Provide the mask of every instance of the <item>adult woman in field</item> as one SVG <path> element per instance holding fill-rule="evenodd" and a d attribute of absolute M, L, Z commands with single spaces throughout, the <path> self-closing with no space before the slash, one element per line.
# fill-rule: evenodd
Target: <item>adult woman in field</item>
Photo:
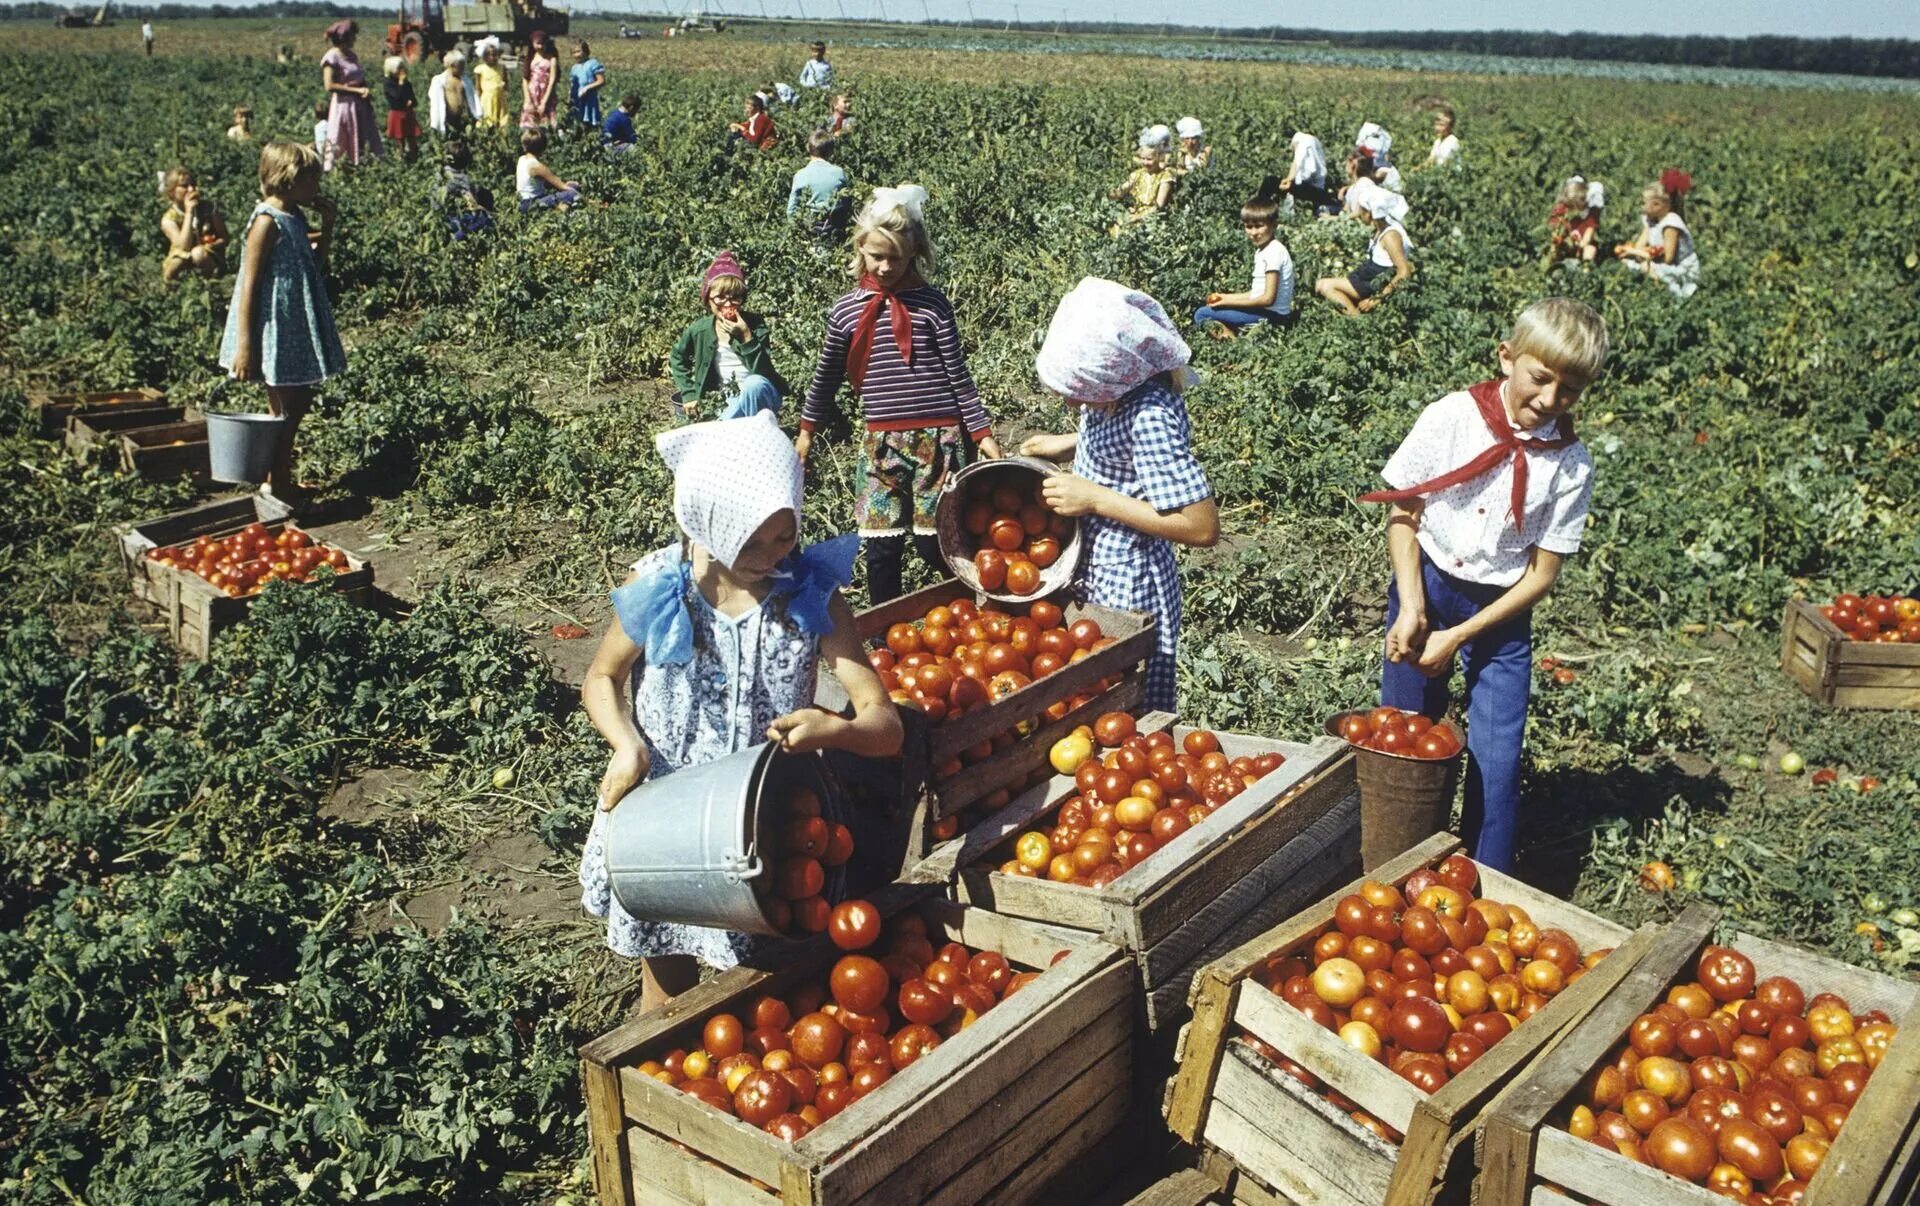
<path fill-rule="evenodd" d="M 454 49 L 443 58 L 443 69 L 429 84 L 430 127 L 437 133 L 452 138 L 460 138 L 475 120 L 479 110 L 479 101 L 473 80 L 466 75 L 466 56 Z"/>
<path fill-rule="evenodd" d="M 1681 210 L 1684 196 L 1691 189 L 1692 181 L 1689 173 L 1669 168 L 1643 191 L 1643 230 L 1635 241 L 1614 247 L 1614 255 L 1628 266 L 1663 282 L 1676 297 L 1690 297 L 1698 288 L 1700 264 L 1689 228 Z"/>
<path fill-rule="evenodd" d="M 330 100 L 328 123 L 334 165 L 355 164 L 382 156 L 383 147 L 369 100 L 370 88 L 353 48 L 357 35 L 357 22 L 343 19 L 328 27 L 325 34 L 330 48 L 322 60 L 323 84 Z"/>

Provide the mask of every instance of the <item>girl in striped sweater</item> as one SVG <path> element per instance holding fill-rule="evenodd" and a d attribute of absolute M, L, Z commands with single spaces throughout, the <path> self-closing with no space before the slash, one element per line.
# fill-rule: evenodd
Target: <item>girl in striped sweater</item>
<path fill-rule="evenodd" d="M 843 379 L 862 403 L 865 427 L 855 517 L 866 559 L 870 599 L 876 604 L 902 594 L 902 563 L 909 530 L 920 556 L 936 569 L 944 567 L 935 534 L 935 508 L 946 478 L 979 455 L 992 459 L 1002 455 L 966 364 L 950 302 L 942 291 L 927 283 L 935 252 L 924 225 L 925 189 L 911 184 L 895 189 L 880 188 L 855 221 L 853 269 L 860 284 L 832 304 L 816 372 L 805 395 L 796 449 L 803 461 L 808 457 L 815 427 L 832 411 Z"/>

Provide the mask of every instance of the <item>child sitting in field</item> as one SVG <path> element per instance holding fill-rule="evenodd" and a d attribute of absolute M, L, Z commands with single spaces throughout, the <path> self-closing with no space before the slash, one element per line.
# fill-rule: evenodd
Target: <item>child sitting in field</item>
<path fill-rule="evenodd" d="M 318 155 L 303 145 L 273 141 L 262 150 L 259 171 L 261 196 L 249 219 L 237 278 L 218 359 L 236 381 L 264 381 L 270 412 L 286 418 L 265 487 L 276 498 L 298 510 L 307 495 L 292 477 L 292 450 L 299 423 L 310 408 L 318 385 L 346 370 L 346 356 L 334 323 L 323 274 L 330 244 L 337 232 L 334 202 L 320 194 L 322 172 Z M 319 231 L 310 230 L 302 207 L 313 209 L 322 219 Z"/>
<path fill-rule="evenodd" d="M 1204 142 L 1205 130 L 1199 118 L 1188 116 L 1180 118 L 1176 125 L 1176 131 L 1180 144 L 1177 167 L 1181 175 L 1205 170 L 1211 163 L 1212 147 Z"/>
<path fill-rule="evenodd" d="M 470 178 L 471 152 L 464 142 L 454 139 L 445 145 L 443 179 L 438 198 L 441 210 L 449 225 L 451 237 L 458 242 L 493 226 L 493 198 L 490 190 L 474 184 Z"/>
<path fill-rule="evenodd" d="M 625 153 L 632 150 L 637 144 L 637 134 L 632 117 L 639 112 L 641 101 L 637 94 L 627 93 L 621 100 L 613 112 L 608 115 L 602 127 L 601 136 L 603 144 L 613 153 Z"/>
<path fill-rule="evenodd" d="M 408 68 L 404 58 L 396 55 L 385 58 L 383 91 L 388 108 L 386 134 L 388 141 L 399 146 L 404 157 L 410 162 L 417 153 L 420 131 L 416 111 L 416 97 L 414 88 L 408 79 Z"/>
<path fill-rule="evenodd" d="M 787 203 L 787 216 L 792 220 L 804 206 L 815 236 L 822 239 L 837 238 L 843 234 L 851 206 L 848 195 L 849 179 L 846 172 L 832 161 L 837 149 L 835 138 L 823 128 L 814 130 L 808 140 L 808 161 L 793 176 Z"/>
<path fill-rule="evenodd" d="M 330 121 L 331 105 L 330 100 L 322 99 L 316 103 L 313 110 L 316 120 L 313 133 L 313 147 L 320 161 L 323 172 L 332 170 L 334 150 L 331 135 L 331 125 Z"/>
<path fill-rule="evenodd" d="M 1569 413 L 1603 368 L 1608 352 L 1607 328 L 1599 315 L 1583 303 L 1558 296 L 1528 306 L 1498 349 L 1499 377 L 1448 395 L 1426 407 L 1381 473 L 1389 488 L 1362 497 L 1363 502 L 1391 503 L 1386 535 L 1394 582 L 1387 604 L 1381 704 L 1441 719 L 1448 709 L 1450 681 L 1457 661 L 1465 677 L 1467 762 L 1461 832 L 1475 861 L 1505 873 L 1514 869 L 1524 736 L 1532 681 L 1531 612 L 1554 588 L 1566 558 L 1580 550 L 1593 483 L 1593 460 L 1573 431 Z"/>
<path fill-rule="evenodd" d="M 673 347 L 669 362 L 681 417 L 696 418 L 703 400 L 718 395 L 721 401 L 718 419 L 750 417 L 764 410 L 777 413 L 790 387 L 773 365 L 766 322 L 760 315 L 744 310 L 748 290 L 742 269 L 731 251 L 721 251 L 704 273 L 700 296 L 707 313 L 689 323 Z"/>
<path fill-rule="evenodd" d="M 1021 445 L 1021 454 L 1056 461 L 1072 458 L 1072 472 L 1049 475 L 1041 485 L 1046 506 L 1061 516 L 1085 516 L 1084 553 L 1075 575 L 1088 601 L 1110 607 L 1146 611 L 1156 619 L 1156 646 L 1148 662 L 1144 709 L 1174 711 L 1177 701 L 1176 657 L 1183 595 L 1173 545 L 1210 547 L 1220 538 L 1218 512 L 1207 477 L 1192 452 L 1190 424 L 1181 392 L 1191 378 L 1190 351 L 1159 304 L 1146 295 L 1107 280 L 1086 277 L 1061 300 L 1034 365 L 1042 385 L 1082 412 L 1077 434 L 1033 436 Z"/>
<path fill-rule="evenodd" d="M 214 202 L 200 195 L 194 173 L 183 167 L 174 167 L 164 177 L 162 193 L 170 205 L 160 222 L 168 247 L 163 263 L 163 280 L 170 282 L 189 271 L 205 276 L 216 276 L 224 269 L 224 250 L 229 238 L 228 229 Z"/>
<path fill-rule="evenodd" d="M 652 1009 L 698 983 L 700 964 L 726 970 L 770 941 L 714 928 L 647 920 L 626 913 L 612 889 L 605 848 L 611 810 L 638 785 L 772 741 L 793 754 L 832 748 L 871 758 L 892 758 L 902 746 L 902 722 L 866 655 L 852 610 L 840 591 L 850 579 L 855 543 L 848 537 L 799 548 L 803 468 L 771 412 L 735 422 L 697 424 L 660 434 L 655 444 L 674 477 L 672 508 L 680 538 L 642 557 L 611 598 L 616 619 L 596 652 L 580 692 L 589 719 L 612 748 L 579 869 L 583 908 L 607 919 L 606 945 L 621 956 L 643 959 L 641 1008 Z M 850 718 L 814 706 L 818 668 L 825 665 L 851 700 Z M 688 809 L 687 824 L 699 820 L 691 793 L 667 794 L 647 806 Z"/>
<path fill-rule="evenodd" d="M 830 119 L 826 128 L 834 137 L 839 137 L 852 129 L 854 120 L 850 93 L 842 93 L 833 96 Z"/>
<path fill-rule="evenodd" d="M 925 190 L 916 185 L 880 189 L 854 222 L 852 265 L 859 286 L 832 303 L 815 372 L 806 394 L 796 447 L 803 461 L 809 456 L 815 427 L 831 413 L 843 379 L 862 403 L 865 423 L 853 514 L 866 557 L 869 598 L 877 604 L 900 595 L 905 542 L 910 531 L 921 558 L 942 577 L 948 572 L 936 538 L 935 511 L 946 480 L 979 455 L 994 460 L 1002 455 L 967 365 L 951 303 L 941 290 L 927 282 L 936 255 L 924 220 Z"/>
<path fill-rule="evenodd" d="M 1409 207 L 1403 197 L 1376 185 L 1364 194 L 1368 218 L 1374 230 L 1366 259 L 1347 276 L 1322 278 L 1316 284 L 1316 293 L 1332 302 L 1347 316 L 1354 316 L 1372 309 L 1412 274 L 1410 256 L 1412 244 L 1403 224 Z M 1390 271 L 1393 275 L 1383 285 L 1379 279 Z"/>
<path fill-rule="evenodd" d="M 1667 169 L 1658 181 L 1649 184 L 1643 191 L 1643 230 L 1634 242 L 1615 246 L 1614 255 L 1624 263 L 1664 283 L 1676 297 L 1689 298 L 1699 287 L 1700 265 L 1691 232 L 1682 212 L 1683 198 L 1693 185 L 1690 174 L 1676 169 Z"/>
<path fill-rule="evenodd" d="M 253 137 L 252 127 L 253 111 L 248 105 L 235 106 L 233 113 L 233 123 L 226 132 L 227 139 L 237 142 L 250 142 Z"/>
<path fill-rule="evenodd" d="M 744 103 L 744 117 L 742 121 L 729 124 L 729 142 L 742 142 L 757 149 L 766 149 L 772 146 L 777 137 L 773 122 L 768 112 L 768 102 L 763 96 L 756 94 L 748 97 Z"/>
<path fill-rule="evenodd" d="M 552 209 L 565 212 L 582 199 L 578 183 L 562 180 L 541 161 L 540 156 L 547 148 L 547 136 L 544 130 L 535 128 L 523 130 L 520 141 L 522 152 L 516 163 L 516 192 L 521 213 L 527 213 L 539 209 Z"/>
<path fill-rule="evenodd" d="M 1461 143 L 1455 132 L 1455 114 L 1451 108 L 1442 106 L 1436 111 L 1434 126 L 1435 139 L 1432 145 L 1426 166 L 1446 166 L 1459 167 L 1458 155 Z"/>
<path fill-rule="evenodd" d="M 1276 238 L 1281 193 L 1279 177 L 1268 176 L 1254 196 L 1242 205 L 1239 216 L 1246 236 L 1255 249 L 1251 285 L 1246 293 L 1209 293 L 1206 304 L 1194 313 L 1196 327 L 1214 323 L 1222 337 L 1231 338 L 1241 329 L 1263 323 L 1290 322 L 1295 284 L 1294 266 L 1288 248 Z"/>
<path fill-rule="evenodd" d="M 1564 259 L 1588 268 L 1596 260 L 1598 251 L 1596 236 L 1600 210 L 1604 203 L 1604 187 L 1598 182 L 1589 182 L 1575 174 L 1564 183 L 1549 216 L 1548 224 L 1549 244 L 1542 267 L 1550 268 Z"/>
<path fill-rule="evenodd" d="M 1128 225 L 1140 222 L 1166 208 L 1170 201 L 1176 178 L 1170 160 L 1171 152 L 1150 137 L 1154 130 L 1165 131 L 1165 126 L 1151 128 L 1143 137 L 1135 156 L 1137 165 L 1121 185 L 1109 194 L 1109 199 L 1126 201 L 1126 211 L 1112 229 L 1112 234 L 1117 235 Z"/>

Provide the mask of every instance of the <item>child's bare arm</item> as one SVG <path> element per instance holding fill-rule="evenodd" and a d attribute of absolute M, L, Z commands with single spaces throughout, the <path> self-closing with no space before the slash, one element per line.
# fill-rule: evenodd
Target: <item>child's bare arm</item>
<path fill-rule="evenodd" d="M 337 204 L 333 199 L 325 196 L 316 196 L 308 205 L 322 218 L 318 232 L 310 232 L 310 244 L 317 263 L 322 272 L 326 271 L 332 242 L 335 234 L 338 220 Z"/>
<path fill-rule="evenodd" d="M 1217 542 L 1220 534 L 1217 505 L 1211 497 L 1163 513 L 1150 504 L 1068 472 L 1049 476 L 1042 482 L 1042 494 L 1047 507 L 1066 516 L 1094 515 L 1131 527 L 1153 537 L 1195 547 L 1210 547 Z"/>
<path fill-rule="evenodd" d="M 1078 433 L 1058 434 L 1042 434 L 1031 436 L 1022 442 L 1019 449 L 1019 455 L 1058 462 L 1065 462 L 1077 454 Z"/>
<path fill-rule="evenodd" d="M 191 222 L 175 222 L 170 212 L 162 216 L 162 228 L 171 250 L 184 252 L 193 249 L 190 234 Z"/>
<path fill-rule="evenodd" d="M 850 720 L 819 708 L 804 708 L 775 721 L 766 735 L 792 753 L 833 747 L 867 757 L 891 757 L 899 752 L 903 738 L 902 722 L 883 684 L 872 669 L 860 641 L 854 614 L 842 595 L 836 592 L 828 606 L 835 628 L 821 639 L 819 650 L 848 695 L 855 713 Z"/>
<path fill-rule="evenodd" d="M 1387 634 L 1387 658 L 1398 663 L 1410 655 L 1417 659 L 1426 642 L 1427 630 L 1423 574 L 1417 535 L 1424 504 L 1416 500 L 1409 503 L 1395 503 L 1390 510 L 1387 533 L 1390 558 L 1400 610 L 1394 625 Z"/>
<path fill-rule="evenodd" d="M 1460 647 L 1482 633 L 1529 611 L 1549 593 L 1557 579 L 1565 560 L 1564 555 L 1543 550 L 1536 545 L 1530 549 L 1528 565 L 1520 579 L 1492 603 L 1458 626 L 1431 632 L 1419 657 L 1419 668 L 1429 676 L 1448 672 Z"/>
<path fill-rule="evenodd" d="M 223 216 L 217 207 L 210 202 L 206 206 L 203 221 L 207 233 L 213 237 L 220 246 L 230 241 L 230 233 Z"/>
<path fill-rule="evenodd" d="M 237 339 L 231 374 L 237 380 L 252 380 L 257 376 L 256 361 L 258 356 L 256 315 L 259 289 L 265 278 L 265 265 L 278 237 L 276 223 L 264 213 L 255 217 L 248 229 L 244 262 L 238 286 L 238 312 L 236 318 Z"/>
<path fill-rule="evenodd" d="M 1273 304 L 1277 296 L 1279 275 L 1278 271 L 1269 271 L 1263 274 L 1263 287 L 1260 293 L 1247 292 L 1241 293 L 1213 293 L 1208 295 L 1208 305 L 1259 309 L 1269 307 Z"/>
<path fill-rule="evenodd" d="M 627 704 L 629 679 L 641 660 L 642 653 L 616 621 L 604 637 L 585 676 L 581 690 L 583 706 L 597 731 L 606 739 L 613 750 L 599 790 L 600 807 L 609 809 L 645 777 L 650 765 L 645 743 Z"/>

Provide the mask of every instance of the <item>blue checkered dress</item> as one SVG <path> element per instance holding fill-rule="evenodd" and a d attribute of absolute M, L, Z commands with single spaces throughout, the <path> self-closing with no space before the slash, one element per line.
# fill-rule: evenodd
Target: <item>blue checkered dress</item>
<path fill-rule="evenodd" d="M 1168 513 L 1208 498 L 1212 493 L 1204 471 L 1192 453 L 1190 422 L 1182 398 L 1155 378 L 1133 390 L 1110 407 L 1084 409 L 1074 473 Z M 1182 612 L 1179 574 L 1172 544 L 1111 520 L 1090 516 L 1083 521 L 1089 540 L 1088 556 L 1082 566 L 1081 592 L 1088 601 L 1111 607 L 1149 612 L 1158 626 L 1157 648 L 1148 662 L 1145 703 L 1148 709 L 1174 711 L 1177 693 L 1176 651 Z"/>

